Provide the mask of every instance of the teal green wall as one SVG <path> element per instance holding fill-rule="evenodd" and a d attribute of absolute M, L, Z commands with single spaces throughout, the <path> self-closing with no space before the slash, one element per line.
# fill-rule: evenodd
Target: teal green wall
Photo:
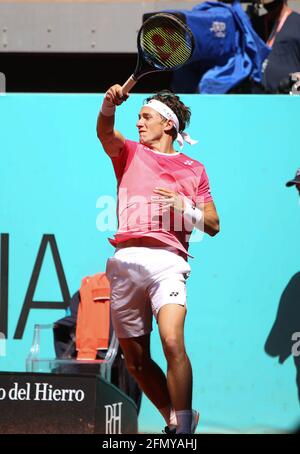
<path fill-rule="evenodd" d="M 206 96 L 188 95 L 181 98 L 192 108 L 191 136 L 199 140 L 198 146 L 185 148 L 185 153 L 203 162 L 209 175 L 214 198 L 221 220 L 221 233 L 215 238 L 207 237 L 191 245 L 192 273 L 188 281 L 188 309 L 186 341 L 194 372 L 194 406 L 203 414 L 199 431 L 290 430 L 299 416 L 295 366 L 292 355 L 282 364 L 265 353 L 264 346 L 276 317 L 281 296 L 290 279 L 300 270 L 300 248 L 299 244 L 300 212 L 299 198 L 294 188 L 286 189 L 285 184 L 300 166 L 299 137 L 300 96 Z M 64 315 L 64 309 L 41 310 L 35 309 L 30 311 L 22 340 L 13 339 L 43 234 L 55 235 L 70 293 L 78 290 L 82 276 L 105 270 L 106 258 L 114 252 L 106 238 L 113 233 L 97 231 L 96 220 L 101 210 L 96 205 L 98 198 L 104 195 L 115 196 L 115 179 L 111 164 L 97 140 L 95 129 L 97 115 L 102 101 L 102 95 L 5 95 L 0 97 L 0 233 L 9 233 L 9 308 L 6 356 L 0 350 L 0 370 L 22 370 L 31 344 L 34 323 L 53 322 Z M 48 247 L 34 298 L 35 300 L 54 301 L 62 300 L 51 253 Z M 137 139 L 135 123 L 144 95 L 131 95 L 128 101 L 118 109 L 117 126 L 128 138 Z M 144 397 L 139 423 L 141 432 L 160 432 L 164 424 L 161 417 Z M 166 368 L 155 328 L 152 343 L 153 356 Z M 300 295 L 298 301 L 296 331 L 300 331 Z"/>

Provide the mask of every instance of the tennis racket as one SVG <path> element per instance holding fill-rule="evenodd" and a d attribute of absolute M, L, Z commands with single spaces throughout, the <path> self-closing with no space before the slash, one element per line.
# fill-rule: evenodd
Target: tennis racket
<path fill-rule="evenodd" d="M 124 84 L 122 88 L 124 96 L 132 89 L 139 79 L 145 75 L 153 72 L 175 70 L 186 64 L 192 55 L 195 45 L 194 37 L 191 31 L 185 23 L 172 14 L 166 13 L 157 13 L 146 20 L 139 30 L 137 38 L 138 56 L 136 68 L 134 72 Z"/>

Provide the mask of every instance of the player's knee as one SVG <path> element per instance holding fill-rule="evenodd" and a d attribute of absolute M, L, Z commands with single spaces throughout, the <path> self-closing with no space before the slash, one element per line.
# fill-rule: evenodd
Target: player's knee
<path fill-rule="evenodd" d="M 142 357 L 140 360 L 136 359 L 129 361 L 126 362 L 127 368 L 130 374 L 136 377 L 143 375 L 147 369 L 148 361 L 148 359 L 146 358 L 142 359 Z"/>
<path fill-rule="evenodd" d="M 182 361 L 185 355 L 186 355 L 184 345 L 176 336 L 170 336 L 164 339 L 163 340 L 163 347 L 166 358 L 169 361 Z"/>

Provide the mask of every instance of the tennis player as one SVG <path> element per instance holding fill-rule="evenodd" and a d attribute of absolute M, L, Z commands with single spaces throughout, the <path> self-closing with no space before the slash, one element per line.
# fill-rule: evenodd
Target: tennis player
<path fill-rule="evenodd" d="M 114 128 L 116 107 L 124 101 L 121 85 L 114 85 L 106 92 L 97 123 L 97 134 L 105 151 L 111 159 L 117 180 L 118 196 L 118 231 L 110 242 L 116 248 L 114 256 L 108 259 L 106 271 L 111 287 L 111 311 L 114 328 L 124 354 L 128 369 L 143 391 L 158 409 L 166 421 L 165 433 L 187 434 L 194 433 L 199 419 L 199 413 L 192 409 L 192 368 L 186 352 L 184 340 L 184 326 L 186 314 L 186 280 L 190 272 L 190 266 L 187 261 L 189 236 L 194 227 L 204 231 L 213 236 L 219 232 L 219 219 L 211 196 L 208 178 L 203 164 L 174 149 L 174 143 L 177 139 L 182 148 L 184 141 L 194 143 L 184 131 L 190 119 L 190 109 L 183 104 L 178 96 L 168 91 L 163 91 L 147 99 L 139 113 L 137 124 L 139 135 L 139 143 L 128 140 Z M 150 357 L 150 337 L 153 314 L 158 324 L 159 332 L 167 364 L 167 376 Z"/>

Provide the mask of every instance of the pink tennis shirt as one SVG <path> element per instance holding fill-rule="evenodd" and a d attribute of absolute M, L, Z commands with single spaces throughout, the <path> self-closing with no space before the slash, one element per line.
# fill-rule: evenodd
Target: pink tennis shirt
<path fill-rule="evenodd" d="M 110 243 L 115 246 L 124 241 L 135 238 L 149 237 L 154 238 L 168 246 L 176 247 L 184 255 L 188 255 L 189 239 L 192 227 L 186 225 L 182 215 L 172 209 L 162 210 L 157 203 L 157 195 L 152 191 L 157 187 L 170 189 L 188 198 L 193 205 L 199 205 L 212 201 L 208 178 L 204 167 L 201 163 L 182 153 L 171 154 L 159 153 L 137 142 L 126 140 L 123 149 L 119 155 L 111 158 L 113 164 L 118 186 L 118 202 L 117 206 L 118 230 L 113 239 L 109 239 Z"/>

